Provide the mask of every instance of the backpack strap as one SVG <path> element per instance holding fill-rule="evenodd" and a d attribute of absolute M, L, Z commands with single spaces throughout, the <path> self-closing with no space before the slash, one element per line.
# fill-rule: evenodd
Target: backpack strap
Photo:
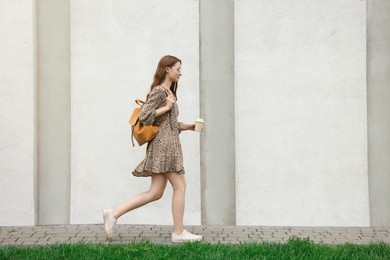
<path fill-rule="evenodd" d="M 132 130 L 131 139 L 133 147 L 135 146 L 134 141 L 134 135 L 133 130 L 134 126 L 137 122 L 138 120 L 139 114 L 140 111 L 137 112 L 139 113 L 134 113 L 136 112 L 134 111 L 129 121 L 129 122 L 131 125 Z M 137 105 L 142 106 L 145 102 L 139 99 L 136 99 L 135 102 Z M 139 108 L 138 110 L 140 110 Z"/>
<path fill-rule="evenodd" d="M 137 99 L 136 98 L 135 103 L 141 106 L 145 103 L 145 102 L 139 99 Z"/>

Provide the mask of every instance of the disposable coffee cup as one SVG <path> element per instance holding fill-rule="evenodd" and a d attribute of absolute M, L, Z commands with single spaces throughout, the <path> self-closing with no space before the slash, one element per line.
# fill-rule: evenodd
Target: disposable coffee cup
<path fill-rule="evenodd" d="M 202 132 L 204 124 L 204 120 L 199 118 L 200 119 L 195 120 L 195 131 L 200 132 Z"/>

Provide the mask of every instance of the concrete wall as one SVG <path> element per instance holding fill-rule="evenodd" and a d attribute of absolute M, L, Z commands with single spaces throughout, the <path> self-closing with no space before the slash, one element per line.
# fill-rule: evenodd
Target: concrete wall
<path fill-rule="evenodd" d="M 200 2 L 200 31 L 201 43 L 200 47 L 201 63 L 201 115 L 205 120 L 206 126 L 201 138 L 202 194 L 202 223 L 210 225 L 235 225 L 235 171 L 234 126 L 234 15 L 233 2 L 229 0 L 217 1 L 205 0 Z"/>
<path fill-rule="evenodd" d="M 40 0 L 2 0 L 0 4 L 0 206 L 0 225 L 12 225 L 102 223 L 101 208 L 116 206 L 149 187 L 150 179 L 132 177 L 131 172 L 144 156 L 145 147 L 131 147 L 128 119 L 135 105 L 134 98 L 145 98 L 158 61 L 163 55 L 174 54 L 183 60 L 183 75 L 178 90 L 181 121 L 190 122 L 199 117 L 206 118 L 206 128 L 200 139 L 197 133 L 185 132 L 181 135 L 188 183 L 185 224 L 281 225 L 322 226 L 389 226 L 389 144 L 388 106 L 389 62 L 388 1 L 333 0 L 215 1 L 211 0 L 123 1 L 69 0 L 48 1 Z M 164 198 L 120 219 L 120 223 L 171 224 L 171 190 L 169 184 Z"/>
<path fill-rule="evenodd" d="M 40 0 L 37 3 L 37 15 L 38 73 L 38 101 L 39 155 L 39 224 L 50 224 L 69 223 L 70 199 L 70 27 L 69 0 L 44 1 Z"/>
<path fill-rule="evenodd" d="M 36 91 L 35 56 L 35 22 L 33 1 L 29 0 L 16 1 L 4 0 L 0 2 L 0 106 L 0 204 L 0 225 L 34 225 L 36 221 L 36 206 L 35 202 L 36 196 L 36 118 L 35 99 Z"/>
<path fill-rule="evenodd" d="M 371 0 L 367 2 L 367 29 L 368 33 L 367 38 L 367 68 L 368 120 L 369 126 L 368 131 L 369 145 L 368 149 L 370 194 L 370 202 L 371 226 L 390 226 L 390 126 L 390 58 L 390 1 L 384 0 Z"/>
<path fill-rule="evenodd" d="M 237 225 L 366 226 L 370 225 L 367 174 L 367 125 L 366 102 L 366 1 L 353 0 L 335 1 L 331 0 L 321 1 L 302 0 L 296 1 L 262 1 L 235 1 L 235 35 L 236 173 L 236 211 Z"/>
<path fill-rule="evenodd" d="M 72 134 L 71 143 L 71 223 L 102 223 L 102 208 L 116 206 L 133 196 L 148 189 L 150 184 L 150 179 L 133 177 L 131 172 L 144 156 L 146 146 L 131 148 L 129 117 L 135 105 L 134 99 L 139 98 L 144 99 L 149 89 L 159 59 L 166 54 L 172 54 L 182 59 L 183 74 L 178 90 L 179 120 L 192 123 L 199 115 L 199 39 L 198 32 L 199 10 L 197 1 L 170 0 L 158 5 L 155 0 L 141 1 L 117 1 L 73 0 L 71 4 L 71 130 Z M 181 136 L 183 148 L 187 182 L 187 194 L 185 224 L 200 224 L 200 183 L 199 134 L 184 132 Z M 169 185 L 163 199 L 135 211 L 120 219 L 119 223 L 140 223 L 171 224 L 171 189 Z"/>

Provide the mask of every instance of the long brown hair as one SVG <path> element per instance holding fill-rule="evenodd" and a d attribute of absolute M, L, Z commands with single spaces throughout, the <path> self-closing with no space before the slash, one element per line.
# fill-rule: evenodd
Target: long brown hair
<path fill-rule="evenodd" d="M 166 68 L 168 67 L 172 67 L 178 62 L 182 63 L 181 62 L 181 60 L 176 57 L 169 55 L 165 55 L 167 56 L 162 57 L 159 62 L 155 73 L 154 76 L 153 82 L 150 88 L 150 92 L 151 91 L 156 87 L 160 85 L 164 80 L 166 75 Z M 178 85 L 178 82 L 172 82 L 170 89 L 173 93 L 176 99 L 177 99 L 177 95 L 176 93 Z"/>

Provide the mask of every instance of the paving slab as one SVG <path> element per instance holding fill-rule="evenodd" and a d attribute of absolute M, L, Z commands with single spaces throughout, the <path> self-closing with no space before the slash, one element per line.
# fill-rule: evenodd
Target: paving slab
<path fill-rule="evenodd" d="M 335 244 L 353 243 L 358 244 L 367 244 L 375 242 L 382 242 L 390 244 L 390 228 L 376 227 L 371 228 L 365 227 L 286 227 L 254 226 L 203 226 L 189 226 L 185 229 L 199 234 L 204 237 L 204 241 L 212 243 L 229 243 L 233 244 L 257 242 L 278 242 L 283 243 L 293 236 L 303 238 L 308 238 L 316 243 Z M 155 243 L 171 244 L 170 238 L 172 229 L 172 226 L 156 225 L 130 225 L 120 224 L 115 227 L 115 235 L 113 241 L 106 240 L 104 229 L 102 224 L 91 224 L 89 225 L 63 225 L 41 226 L 24 226 L 0 227 L 0 246 L 17 245 L 48 245 L 62 243 L 75 243 L 79 242 L 92 243 L 127 243 L 148 240 Z"/>

